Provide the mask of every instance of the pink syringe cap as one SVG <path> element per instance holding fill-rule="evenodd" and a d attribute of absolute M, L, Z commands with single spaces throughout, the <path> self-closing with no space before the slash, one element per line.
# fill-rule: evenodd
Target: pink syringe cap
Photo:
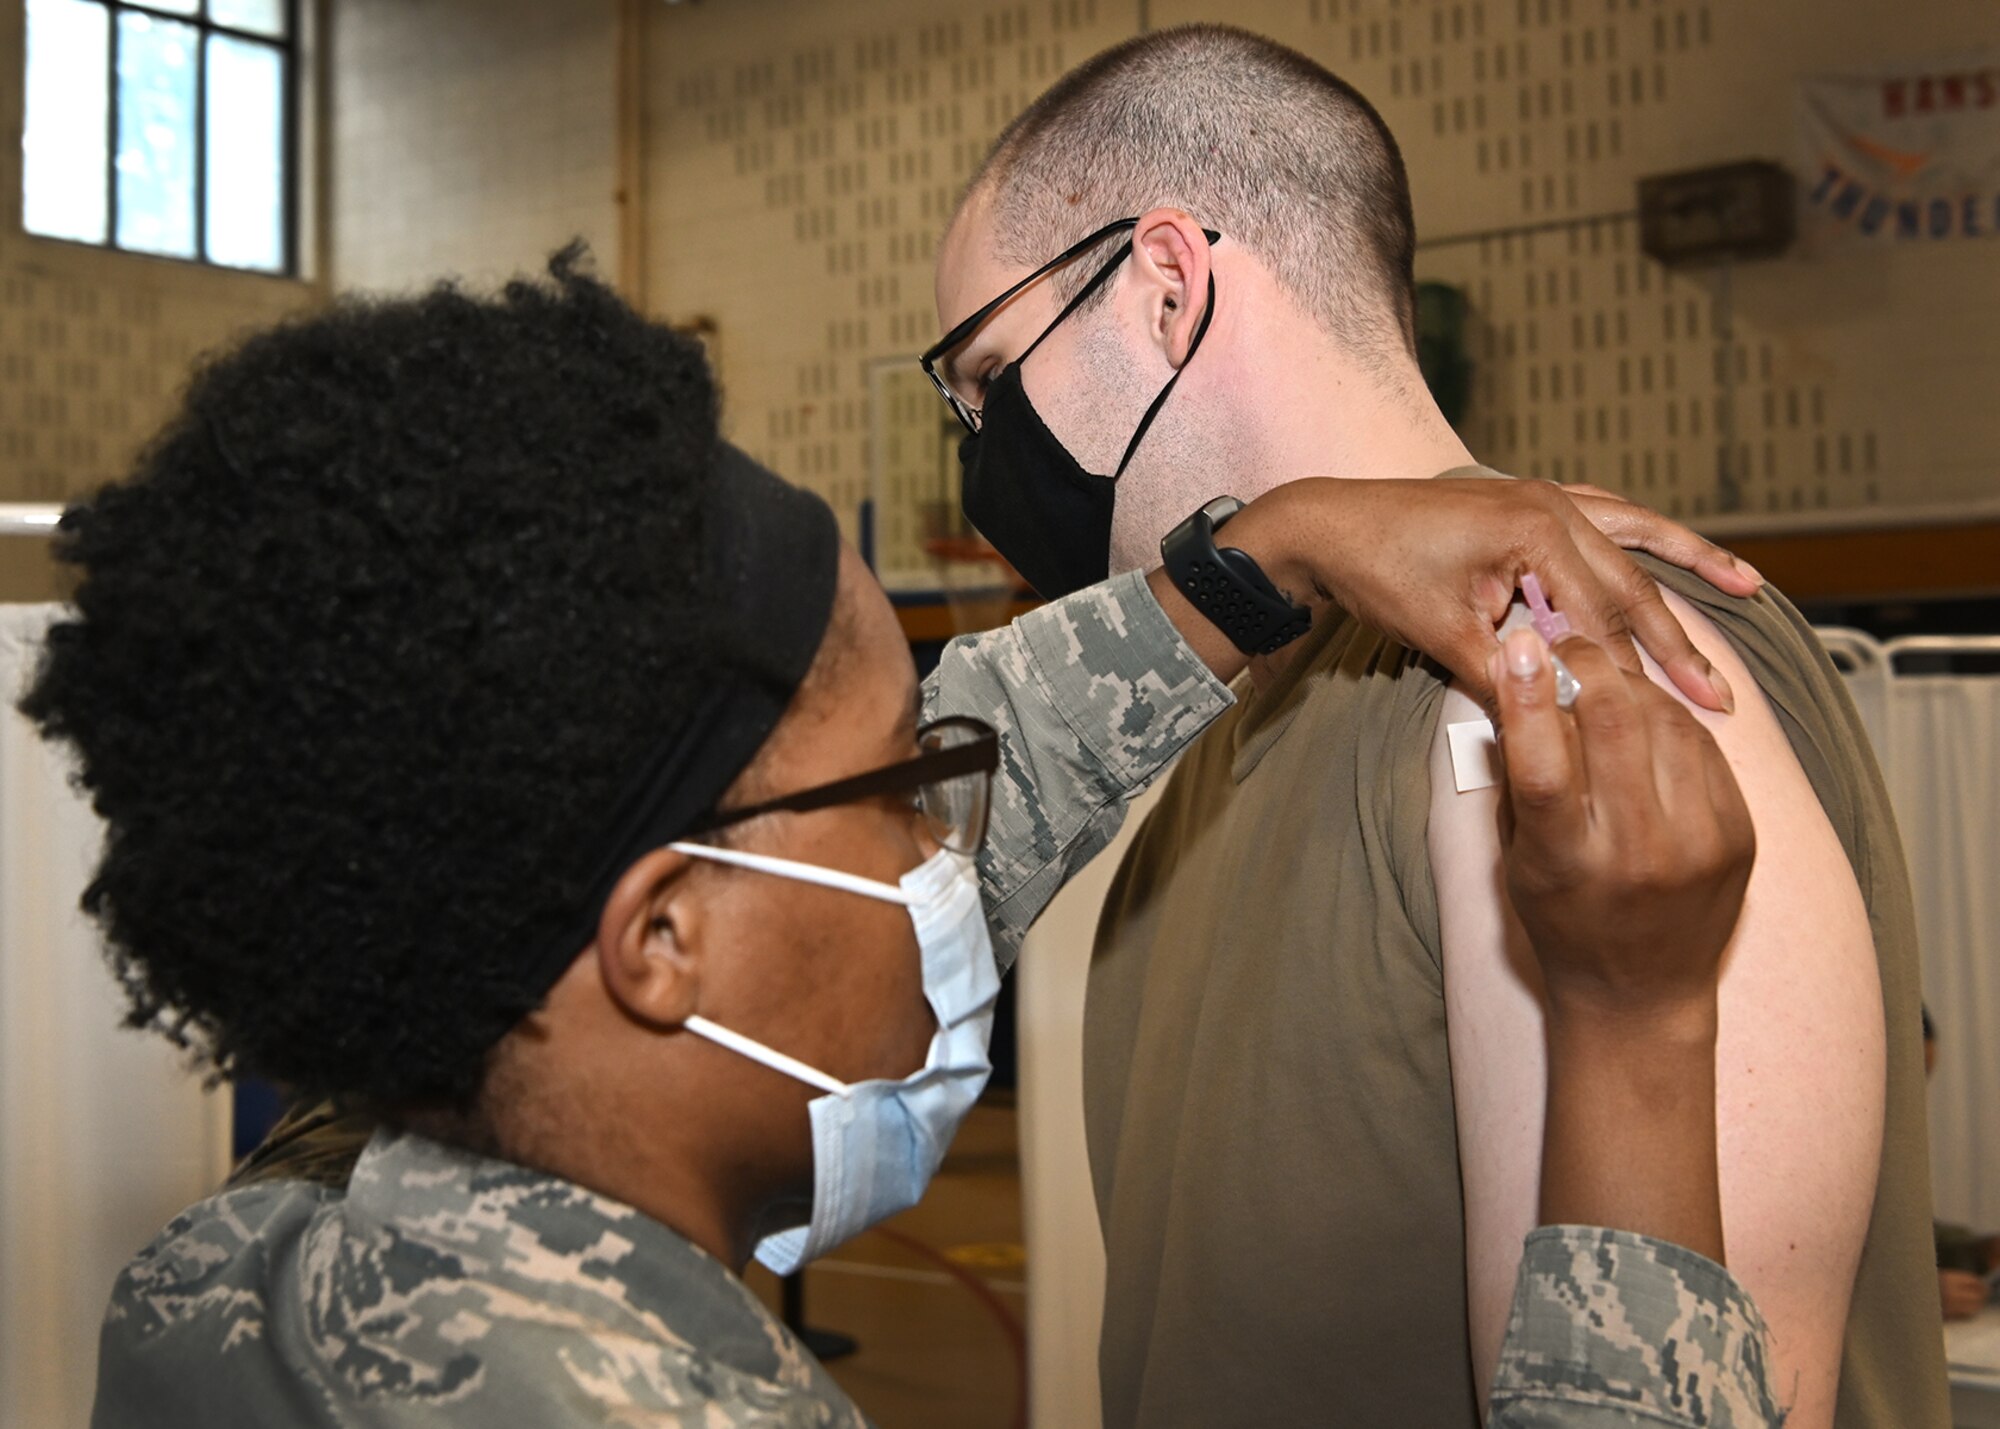
<path fill-rule="evenodd" d="M 1566 616 L 1551 609 L 1537 577 L 1530 571 L 1522 576 L 1520 586 L 1523 595 L 1529 606 L 1534 627 L 1544 640 L 1551 645 L 1572 632 Z"/>

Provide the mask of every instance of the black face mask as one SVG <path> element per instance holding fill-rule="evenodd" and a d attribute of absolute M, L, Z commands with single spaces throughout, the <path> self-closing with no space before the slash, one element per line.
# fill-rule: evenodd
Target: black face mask
<path fill-rule="evenodd" d="M 1026 396 L 1018 362 L 1003 369 L 987 388 L 981 432 L 965 436 L 958 451 L 962 469 L 962 504 L 967 518 L 1042 597 L 1051 600 L 1106 578 L 1116 481 L 1086 472 L 1050 432 Z"/>
<path fill-rule="evenodd" d="M 1111 275 L 1131 250 L 1128 242 L 1020 356 L 993 379 L 986 392 L 979 430 L 960 443 L 963 510 L 973 525 L 1020 573 L 1043 599 L 1054 600 L 1107 578 L 1116 485 L 1187 363 L 1173 374 L 1150 405 L 1128 443 L 1116 471 L 1110 477 L 1088 473 L 1050 431 L 1024 392 L 1022 366 L 1035 349 Z M 1216 303 L 1212 274 L 1208 284 L 1208 304 L 1186 354 L 1190 361 L 1210 325 Z"/>

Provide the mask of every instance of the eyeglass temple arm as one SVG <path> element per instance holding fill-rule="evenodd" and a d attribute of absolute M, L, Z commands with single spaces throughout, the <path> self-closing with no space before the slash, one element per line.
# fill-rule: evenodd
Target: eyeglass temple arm
<path fill-rule="evenodd" d="M 1021 279 L 998 296 L 968 316 L 919 356 L 919 361 L 941 392 L 946 392 L 946 386 L 933 369 L 938 358 L 960 343 L 996 310 L 1028 286 L 1055 269 L 1061 267 L 1119 230 L 1136 227 L 1138 219 L 1119 220 L 1088 235 L 1050 261 Z M 1202 231 L 1209 244 L 1220 242 L 1223 236 L 1220 232 L 1204 227 Z M 1073 300 L 1064 316 L 1076 306 Z M 1089 290 L 1097 286 L 1094 280 Z"/>
<path fill-rule="evenodd" d="M 1055 269 L 1067 263 L 1114 232 L 1136 224 L 1137 219 L 1125 219 L 1108 225 L 1090 234 L 1024 277 L 961 321 L 921 355 L 919 361 L 928 368 L 937 358 L 961 342 L 996 310 L 1027 287 Z"/>
<path fill-rule="evenodd" d="M 989 773 L 998 768 L 998 735 L 984 735 L 973 742 L 954 749 L 940 750 L 812 789 L 713 815 L 688 831 L 689 835 L 707 832 L 774 812 L 808 812 L 875 795 L 893 793 L 932 781 L 977 772 Z"/>

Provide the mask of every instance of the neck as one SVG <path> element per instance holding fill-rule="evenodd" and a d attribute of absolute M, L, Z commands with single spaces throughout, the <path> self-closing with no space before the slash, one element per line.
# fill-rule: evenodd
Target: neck
<path fill-rule="evenodd" d="M 1259 424 L 1262 435 L 1256 466 L 1241 484 L 1265 490 L 1311 475 L 1358 479 L 1426 479 L 1473 461 L 1468 449 L 1437 408 L 1413 363 L 1378 372 L 1333 353 L 1321 361 L 1298 366 L 1272 389 Z"/>
<path fill-rule="evenodd" d="M 747 1184 L 752 1179 L 744 1169 L 705 1164 L 705 1158 L 662 1155 L 643 1168 L 632 1164 L 624 1168 L 631 1183 L 621 1192 L 606 1190 L 690 1240 L 740 1276 L 750 1260 L 758 1243 L 767 1235 L 803 1221 L 810 1212 L 809 1190 L 804 1201 L 793 1202 Z"/>
<path fill-rule="evenodd" d="M 1381 363 L 1362 363 L 1313 329 L 1313 339 L 1301 345 L 1310 355 L 1307 361 L 1278 365 L 1259 376 L 1260 408 L 1252 427 L 1258 434 L 1252 458 L 1236 479 L 1246 498 L 1305 477 L 1328 476 L 1352 479 L 1427 479 L 1475 460 L 1435 404 L 1413 359 L 1399 356 Z M 1248 668 L 1253 685 L 1263 691 L 1296 659 L 1297 646 L 1251 661 Z M 1284 351 L 1283 343 L 1263 350 Z"/>
<path fill-rule="evenodd" d="M 740 1139 L 720 1125 L 739 1113 L 738 1126 L 756 1119 L 758 1108 L 718 1108 L 712 1103 L 665 1109 L 645 1089 L 619 1085 L 624 1079 L 613 1074 L 566 1097 L 543 1093 L 495 1128 L 499 1154 L 508 1160 L 542 1169 L 624 1203 L 672 1229 L 740 1275 L 765 1235 L 804 1221 L 810 1211 L 810 1178 L 801 1189 L 781 1169 L 744 1154 Z"/>
<path fill-rule="evenodd" d="M 630 1175 L 641 1167 L 624 1166 L 626 1185 L 598 1187 L 689 1240 L 741 1276 L 763 1232 L 758 1226 L 766 1218 L 756 1213 L 752 1199 L 721 1194 L 712 1175 L 698 1171 L 686 1161 L 663 1157 L 644 1168 L 644 1175 Z"/>
<path fill-rule="evenodd" d="M 743 1274 L 759 1242 L 768 1235 L 804 1222 L 810 1213 L 810 1189 L 797 1196 L 773 1196 L 762 1178 L 754 1177 L 747 1168 L 707 1164 L 707 1158 L 678 1155 L 664 1148 L 656 1155 L 600 1169 L 591 1179 L 570 1178 L 630 1205 L 691 1241 L 739 1276 Z"/>

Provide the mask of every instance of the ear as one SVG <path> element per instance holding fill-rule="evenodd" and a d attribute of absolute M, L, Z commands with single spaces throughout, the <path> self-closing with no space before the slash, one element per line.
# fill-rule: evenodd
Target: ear
<path fill-rule="evenodd" d="M 1175 370 L 1185 364 L 1209 301 L 1211 246 L 1203 227 L 1183 210 L 1160 207 L 1141 216 L 1133 232 L 1133 262 L 1137 289 L 1144 297 L 1151 334 Z"/>
<path fill-rule="evenodd" d="M 631 1017 L 647 1026 L 676 1027 L 697 1011 L 703 948 L 702 900 L 693 885 L 691 860 L 669 848 L 660 848 L 635 861 L 625 872 L 605 903 L 594 948 L 600 975 L 610 998 Z"/>

